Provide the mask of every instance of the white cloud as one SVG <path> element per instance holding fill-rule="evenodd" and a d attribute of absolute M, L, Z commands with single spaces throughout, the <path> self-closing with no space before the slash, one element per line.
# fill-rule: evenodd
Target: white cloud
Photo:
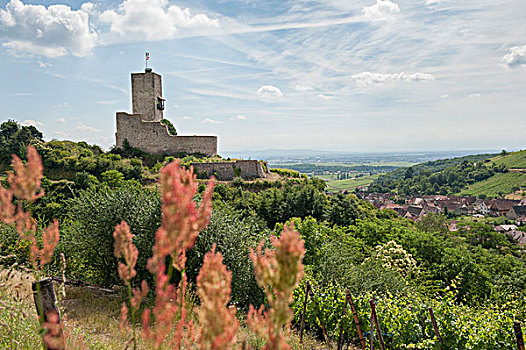
<path fill-rule="evenodd" d="M 244 120 L 247 118 L 243 115 L 236 115 L 235 117 L 231 117 L 230 120 Z"/>
<path fill-rule="evenodd" d="M 102 130 L 86 125 L 82 123 L 79 123 L 77 126 L 77 130 L 83 131 L 86 132 L 90 132 L 97 133 L 102 132 Z"/>
<path fill-rule="evenodd" d="M 502 63 L 506 64 L 508 67 L 513 68 L 524 65 L 526 65 L 526 45 L 522 45 L 524 46 L 517 46 L 510 48 L 510 53 L 506 55 L 502 58 Z"/>
<path fill-rule="evenodd" d="M 89 14 L 83 10 L 72 10 L 68 5 L 52 5 L 48 7 L 40 5 L 27 5 L 19 0 L 12 0 L 6 4 L 5 9 L 0 9 L 0 40 L 6 41 L 2 44 L 14 53 L 27 53 L 50 57 L 56 57 L 71 54 L 78 56 L 85 56 L 89 54 L 98 41 L 98 35 L 89 24 Z"/>
<path fill-rule="evenodd" d="M 55 120 L 57 124 L 58 123 L 65 123 L 66 121 L 67 120 L 63 117 L 60 117 L 62 118 L 59 118 Z"/>
<path fill-rule="evenodd" d="M 202 123 L 215 124 L 221 124 L 224 122 L 222 121 L 214 120 L 207 118 L 201 122 L 204 122 Z"/>
<path fill-rule="evenodd" d="M 440 98 L 447 98 L 450 96 L 448 94 L 447 94 L 440 95 Z"/>
<path fill-rule="evenodd" d="M 38 61 L 38 63 L 39 67 L 44 68 L 48 68 L 52 67 L 52 64 L 48 62 Z"/>
<path fill-rule="evenodd" d="M 477 98 L 482 96 L 482 94 L 478 93 L 473 93 L 475 94 L 471 94 L 466 97 L 468 98 Z"/>
<path fill-rule="evenodd" d="M 192 14 L 189 9 L 182 9 L 175 5 L 169 5 L 168 0 L 125 0 L 119 6 L 118 10 L 107 10 L 101 13 L 99 17 L 100 21 L 110 25 L 110 34 L 114 37 L 109 40 L 123 39 L 132 41 L 141 40 L 162 40 L 174 38 L 176 33 L 181 29 L 197 31 L 203 29 L 219 27 L 219 20 L 210 18 L 204 14 Z"/>
<path fill-rule="evenodd" d="M 42 127 L 43 125 L 43 123 L 42 122 L 30 119 L 28 119 L 23 121 L 19 124 L 26 126 Z"/>
<path fill-rule="evenodd" d="M 257 90 L 257 94 L 263 98 L 267 98 L 271 97 L 278 98 L 283 96 L 283 94 L 280 89 L 274 86 L 270 85 L 263 85 Z"/>
<path fill-rule="evenodd" d="M 356 85 L 363 88 L 373 85 L 385 85 L 392 84 L 399 81 L 413 82 L 430 81 L 434 80 L 433 76 L 429 74 L 423 73 L 418 72 L 410 74 L 403 73 L 397 73 L 385 74 L 374 72 L 366 72 L 368 71 L 352 75 L 352 79 L 356 79 Z"/>
<path fill-rule="evenodd" d="M 440 0 L 426 0 L 425 2 L 427 6 L 438 4 L 442 1 Z"/>
<path fill-rule="evenodd" d="M 296 86 L 296 90 L 301 91 L 311 91 L 314 89 L 310 86 L 308 86 L 299 84 L 297 85 Z"/>
<path fill-rule="evenodd" d="M 376 4 L 368 7 L 364 7 L 362 10 L 366 19 L 372 21 L 379 21 L 392 19 L 394 14 L 400 13 L 400 9 L 398 5 L 388 0 L 377 0 Z"/>
<path fill-rule="evenodd" d="M 316 97 L 322 99 L 327 100 L 331 100 L 335 99 L 335 96 L 331 95 L 321 94 L 321 93 L 316 96 Z"/>
<path fill-rule="evenodd" d="M 190 116 L 183 116 L 183 118 L 181 119 L 185 120 L 189 120 L 194 119 Z"/>

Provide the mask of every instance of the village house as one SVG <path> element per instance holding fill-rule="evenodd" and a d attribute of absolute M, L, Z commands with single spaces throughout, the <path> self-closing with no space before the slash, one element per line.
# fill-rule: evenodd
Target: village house
<path fill-rule="evenodd" d="M 515 205 L 517 206 L 512 206 L 508 212 L 506 213 L 506 217 L 512 220 L 515 220 L 521 217 L 526 217 L 526 206 L 522 205 Z"/>
<path fill-rule="evenodd" d="M 514 230 L 506 232 L 506 235 L 509 237 L 519 245 L 524 246 L 522 247 L 526 246 L 526 232 L 524 232 L 516 230 Z"/>
<path fill-rule="evenodd" d="M 495 231 L 503 233 L 504 232 L 515 230 L 518 228 L 516 225 L 500 225 L 495 227 Z"/>
<path fill-rule="evenodd" d="M 499 199 L 495 199 L 490 201 L 490 205 L 489 207 L 490 211 L 490 215 L 495 216 L 505 216 L 513 206 L 518 204 L 520 202 L 517 200 Z"/>

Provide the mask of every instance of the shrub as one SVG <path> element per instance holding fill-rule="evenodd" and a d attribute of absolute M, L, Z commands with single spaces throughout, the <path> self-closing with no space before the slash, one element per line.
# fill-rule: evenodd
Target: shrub
<path fill-rule="evenodd" d="M 110 187 L 112 187 L 119 186 L 124 180 L 124 175 L 120 172 L 116 170 L 110 170 L 106 171 L 101 174 L 103 182 L 107 183 Z"/>
<path fill-rule="evenodd" d="M 124 182 L 122 186 L 113 188 L 101 186 L 81 192 L 78 197 L 67 202 L 68 211 L 66 216 L 70 219 L 63 226 L 63 238 L 59 244 L 58 249 L 65 254 L 68 262 L 68 272 L 72 277 L 90 280 L 105 286 L 110 286 L 118 282 L 118 276 L 116 271 L 117 261 L 113 254 L 113 238 L 112 234 L 116 225 L 122 221 L 126 220 L 135 236 L 134 242 L 140 252 L 137 267 L 138 275 L 142 280 L 149 276 L 145 268 L 147 259 L 150 255 L 156 231 L 159 226 L 161 217 L 159 193 L 155 190 L 144 189 L 138 184 Z"/>
<path fill-rule="evenodd" d="M 269 230 L 265 228 L 265 224 L 252 217 L 244 217 L 227 209 L 215 208 L 208 226 L 198 237 L 194 248 L 188 253 L 187 272 L 189 279 L 194 281 L 203 262 L 204 255 L 216 244 L 216 250 L 222 253 L 225 265 L 232 273 L 232 299 L 240 308 L 247 309 L 249 304 L 258 305 L 264 300 L 262 290 L 258 287 L 255 279 L 252 265 L 249 258 L 249 249 L 256 247 L 259 241 L 269 237 Z"/>

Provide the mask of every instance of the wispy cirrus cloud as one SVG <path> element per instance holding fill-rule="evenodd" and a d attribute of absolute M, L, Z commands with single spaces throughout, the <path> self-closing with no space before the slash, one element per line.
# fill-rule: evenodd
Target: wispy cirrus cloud
<path fill-rule="evenodd" d="M 43 126 L 44 124 L 42 122 L 31 119 L 27 119 L 19 123 L 22 125 L 27 126 L 33 126 L 38 128 Z"/>
<path fill-rule="evenodd" d="M 396 73 L 386 74 L 374 72 L 366 72 L 368 71 L 352 75 L 352 79 L 356 80 L 356 85 L 360 87 L 368 87 L 372 85 L 389 85 L 399 81 L 411 82 L 415 82 L 432 81 L 435 79 L 432 75 L 418 72 L 409 74 L 403 73 Z"/>
<path fill-rule="evenodd" d="M 103 131 L 101 130 L 96 128 L 85 124 L 83 123 L 78 123 L 76 129 L 83 132 L 97 133 L 101 133 Z"/>
<path fill-rule="evenodd" d="M 219 120 L 215 120 L 208 118 L 207 118 L 203 120 L 202 123 L 209 124 L 223 124 L 224 122 Z"/>

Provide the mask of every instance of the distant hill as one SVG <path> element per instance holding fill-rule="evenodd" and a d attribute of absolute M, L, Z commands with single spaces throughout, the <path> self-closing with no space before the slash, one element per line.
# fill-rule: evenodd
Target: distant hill
<path fill-rule="evenodd" d="M 505 166 L 509 172 L 496 174 L 488 179 L 478 182 L 472 184 L 463 189 L 460 193 L 462 195 L 471 195 L 479 197 L 511 197 L 516 199 L 524 197 L 526 182 L 526 150 L 514 152 L 503 155 L 500 155 L 490 159 L 490 161 L 487 165 L 495 164 Z"/>
<path fill-rule="evenodd" d="M 464 162 L 475 163 L 488 160 L 497 155 L 495 154 L 477 154 L 475 155 L 470 155 L 446 159 L 435 160 L 415 165 L 407 168 L 407 167 L 397 169 L 379 177 L 379 179 L 374 183 L 379 184 L 387 183 L 399 179 L 403 179 L 406 177 L 408 170 L 415 176 L 421 173 L 429 173 L 431 174 L 441 172 L 447 168 L 455 166 Z"/>
<path fill-rule="evenodd" d="M 516 191 L 521 196 L 521 187 L 526 186 L 526 173 L 522 170 L 526 168 L 526 151 L 496 154 L 482 154 L 428 162 L 409 167 L 396 170 L 381 176 L 368 188 L 372 192 L 391 192 L 404 195 L 421 194 L 439 194 L 446 195 L 451 194 L 474 195 L 480 197 L 503 197 Z"/>

